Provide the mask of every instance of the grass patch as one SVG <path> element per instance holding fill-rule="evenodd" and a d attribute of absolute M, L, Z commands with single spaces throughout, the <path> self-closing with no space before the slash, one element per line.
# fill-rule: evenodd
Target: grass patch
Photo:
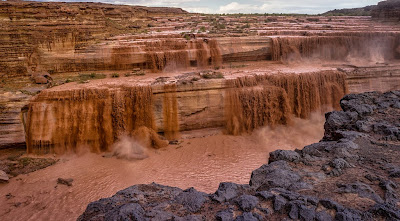
<path fill-rule="evenodd" d="M 230 62 L 229 68 L 233 68 L 231 69 L 238 68 L 243 68 L 249 66 L 245 64 L 243 64 L 235 65 L 231 63 Z"/>
<path fill-rule="evenodd" d="M 145 71 L 144 70 L 140 70 L 138 71 L 134 71 L 131 73 L 127 73 L 126 72 L 125 77 L 136 76 L 142 76 L 146 75 Z"/>
<path fill-rule="evenodd" d="M 99 79 L 103 79 L 107 77 L 105 74 L 97 73 L 83 74 L 79 73 L 77 77 L 72 78 L 68 78 L 65 82 L 67 83 L 72 82 L 77 82 L 82 84 L 83 83 L 87 83 L 91 80 Z"/>
<path fill-rule="evenodd" d="M 201 76 L 205 79 L 220 79 L 224 78 L 223 74 L 220 72 L 212 72 L 210 73 L 206 73 Z"/>

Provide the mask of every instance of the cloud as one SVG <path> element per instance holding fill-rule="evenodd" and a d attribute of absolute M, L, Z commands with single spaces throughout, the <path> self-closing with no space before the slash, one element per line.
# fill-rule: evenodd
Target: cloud
<path fill-rule="evenodd" d="M 194 13 L 199 13 L 212 14 L 216 13 L 216 11 L 210 8 L 206 7 L 183 7 L 183 9 L 189 12 Z"/>
<path fill-rule="evenodd" d="M 343 0 L 326 0 L 322 1 L 316 0 L 303 0 L 300 5 L 298 0 L 284 0 L 286 1 L 278 0 L 256 0 L 261 4 L 258 10 L 267 13 L 303 13 L 316 14 L 325 12 L 333 9 L 354 8 L 377 4 L 378 0 L 363 0 L 359 1 Z"/>
<path fill-rule="evenodd" d="M 219 9 L 218 13 L 255 13 L 259 12 L 259 8 L 257 5 L 247 4 L 241 4 L 237 2 L 232 2 L 228 4 L 223 6 L 220 6 Z"/>
<path fill-rule="evenodd" d="M 224 0 L 217 1 L 215 0 L 88 0 L 94 2 L 101 2 L 115 4 L 138 5 L 160 7 L 177 7 L 182 8 L 190 12 L 201 13 L 301 13 L 316 14 L 325 12 L 333 9 L 354 8 L 377 4 L 380 0 L 323 0 L 325 1 L 317 0 L 302 0 L 301 3 L 297 0 L 232 0 L 234 1 Z M 70 2 L 89 1 L 87 0 L 40 0 L 43 1 L 65 1 Z"/>

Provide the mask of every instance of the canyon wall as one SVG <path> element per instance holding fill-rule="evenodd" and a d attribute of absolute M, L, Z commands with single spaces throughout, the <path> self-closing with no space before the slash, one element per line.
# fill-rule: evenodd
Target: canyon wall
<path fill-rule="evenodd" d="M 25 145 L 25 141 L 24 128 L 22 123 L 21 114 L 21 109 L 28 103 L 31 96 L 29 96 L 20 92 L 15 94 L 10 92 L 0 93 L 0 148 L 5 147 L 17 147 Z"/>
<path fill-rule="evenodd" d="M 219 67 L 224 63 L 269 60 L 288 62 L 314 61 L 337 61 L 348 62 L 356 64 L 368 62 L 373 63 L 380 63 L 392 61 L 400 58 L 400 34 L 396 32 L 379 32 L 363 33 L 344 32 L 328 35 L 328 34 L 309 36 L 279 36 L 275 37 L 265 36 L 239 37 L 197 38 L 191 39 L 175 38 L 138 39 L 133 36 L 113 39 L 85 47 L 62 51 L 48 51 L 41 54 L 42 60 L 40 64 L 42 69 L 57 72 L 65 72 L 111 70 L 130 70 L 134 68 L 149 69 L 155 72 L 160 71 L 167 72 L 186 69 L 190 67 Z"/>
<path fill-rule="evenodd" d="M 367 67 L 362 67 L 353 68 L 355 67 L 344 68 L 340 68 L 347 76 L 346 80 L 349 87 L 349 91 L 352 93 L 360 93 L 374 91 L 385 92 L 391 90 L 400 90 L 400 67 L 397 65 L 378 65 L 374 67 L 365 66 Z"/>
<path fill-rule="evenodd" d="M 140 6 L 136 7 L 132 6 L 114 5 L 99 3 L 28 2 L 22 1 L 0 1 L 0 73 L 10 76 L 18 76 L 26 74 L 32 69 L 42 69 L 47 71 L 49 67 L 41 67 L 43 62 L 47 62 L 52 57 L 45 54 L 58 54 L 65 57 L 73 56 L 76 52 L 78 55 L 81 48 L 86 47 L 113 35 L 139 32 L 143 27 L 147 27 L 150 20 L 149 17 L 178 15 L 187 13 L 181 9 L 165 8 L 149 8 Z"/>
<path fill-rule="evenodd" d="M 400 45 L 400 34 L 396 32 L 367 32 L 363 33 L 353 32 L 345 32 L 341 33 L 322 34 L 324 36 L 298 36 L 290 37 L 284 36 L 272 38 L 271 55 L 272 59 L 277 61 L 281 60 L 286 61 L 291 61 L 295 62 L 304 59 L 310 59 L 314 61 L 331 61 L 333 60 L 346 62 L 350 62 L 354 64 L 366 62 L 381 63 L 400 58 L 400 52 L 398 49 Z"/>
<path fill-rule="evenodd" d="M 400 158 L 400 90 L 384 93 L 372 92 L 361 94 L 348 94 L 341 101 L 342 111 L 334 111 L 326 114 L 325 135 L 321 141 L 295 150 L 277 150 L 269 154 L 268 162 L 252 172 L 248 184 L 240 184 L 229 182 L 222 182 L 214 193 L 207 194 L 192 187 L 185 190 L 176 187 L 164 186 L 154 183 L 146 185 L 135 185 L 119 191 L 113 196 L 90 203 L 78 220 L 115 220 L 132 218 L 139 220 L 307 220 L 400 220 L 399 196 Z"/>
<path fill-rule="evenodd" d="M 123 135 L 133 135 L 140 127 L 146 127 L 157 132 L 162 133 L 169 139 L 176 139 L 181 131 L 218 127 L 224 127 L 229 134 L 241 134 L 266 125 L 288 124 L 293 117 L 307 118 L 311 112 L 320 110 L 324 107 L 328 108 L 339 102 L 340 97 L 347 93 L 347 87 L 344 74 L 336 71 L 313 72 L 276 74 L 265 74 L 227 79 L 203 80 L 189 84 L 158 84 L 151 86 L 132 86 L 123 84 L 119 86 L 64 90 L 45 90 L 35 97 L 24 113 L 24 118 L 28 151 L 35 153 L 63 152 L 76 151 L 76 148 L 88 146 L 92 152 L 110 151 L 111 145 Z"/>
<path fill-rule="evenodd" d="M 226 62 L 257 60 L 292 60 L 301 55 L 307 58 L 345 60 L 350 57 L 369 59 L 380 62 L 384 59 L 399 58 L 399 47 L 398 26 L 381 24 L 367 17 L 335 17 L 299 18 L 295 19 L 283 17 L 265 18 L 261 16 L 254 18 L 236 18 L 225 16 L 214 19 L 224 25 L 227 31 L 222 34 L 211 33 L 212 19 L 205 16 L 191 15 L 181 9 L 171 8 L 151 8 L 136 6 L 113 5 L 100 3 L 27 2 L 23 1 L 1 1 L 0 8 L 0 76 L 13 76 L 30 75 L 32 71 L 48 71 L 55 73 L 78 71 L 129 70 L 133 68 L 146 68 L 154 70 L 171 70 L 178 64 L 185 66 L 198 66 L 203 67 L 206 63 L 216 67 L 221 61 Z M 374 17 L 390 17 L 397 18 L 397 0 L 381 2 L 376 8 Z M 160 43 L 160 53 L 153 49 Z M 380 51 L 376 57 L 371 51 Z M 246 21 L 249 27 L 240 25 Z M 196 32 L 201 27 L 205 30 Z M 302 36 L 297 39 L 292 36 Z M 246 28 L 251 31 L 245 33 Z M 382 50 L 389 53 L 382 54 Z"/>

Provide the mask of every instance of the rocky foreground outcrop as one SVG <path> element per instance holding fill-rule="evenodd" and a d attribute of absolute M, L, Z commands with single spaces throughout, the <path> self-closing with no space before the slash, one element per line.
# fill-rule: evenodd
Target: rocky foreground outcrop
<path fill-rule="evenodd" d="M 384 94 L 376 92 L 345 96 L 341 101 L 342 111 L 336 111 L 326 114 L 325 135 L 322 141 L 305 147 L 301 150 L 292 151 L 278 150 L 270 153 L 269 162 L 253 172 L 249 184 L 221 183 L 217 191 L 212 194 L 203 193 L 191 188 L 186 190 L 154 184 L 133 186 L 119 192 L 112 197 L 90 203 L 78 220 L 273 220 L 291 219 L 298 220 L 400 220 L 399 190 L 400 184 L 400 91 L 393 91 Z"/>

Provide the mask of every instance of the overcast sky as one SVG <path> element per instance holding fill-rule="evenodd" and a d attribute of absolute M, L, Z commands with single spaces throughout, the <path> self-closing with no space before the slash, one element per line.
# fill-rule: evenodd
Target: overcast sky
<path fill-rule="evenodd" d="M 380 0 L 245 0 L 238 0 L 234 1 L 230 0 L 157 0 L 92 0 L 92 2 L 99 2 L 119 4 L 155 6 L 180 7 L 190 12 L 207 13 L 301 13 L 316 14 L 325 12 L 333 9 L 354 8 L 377 4 Z M 82 1 L 80 0 L 62 0 L 67 2 L 78 1 Z M 46 1 L 59 1 L 57 0 L 43 0 Z"/>

